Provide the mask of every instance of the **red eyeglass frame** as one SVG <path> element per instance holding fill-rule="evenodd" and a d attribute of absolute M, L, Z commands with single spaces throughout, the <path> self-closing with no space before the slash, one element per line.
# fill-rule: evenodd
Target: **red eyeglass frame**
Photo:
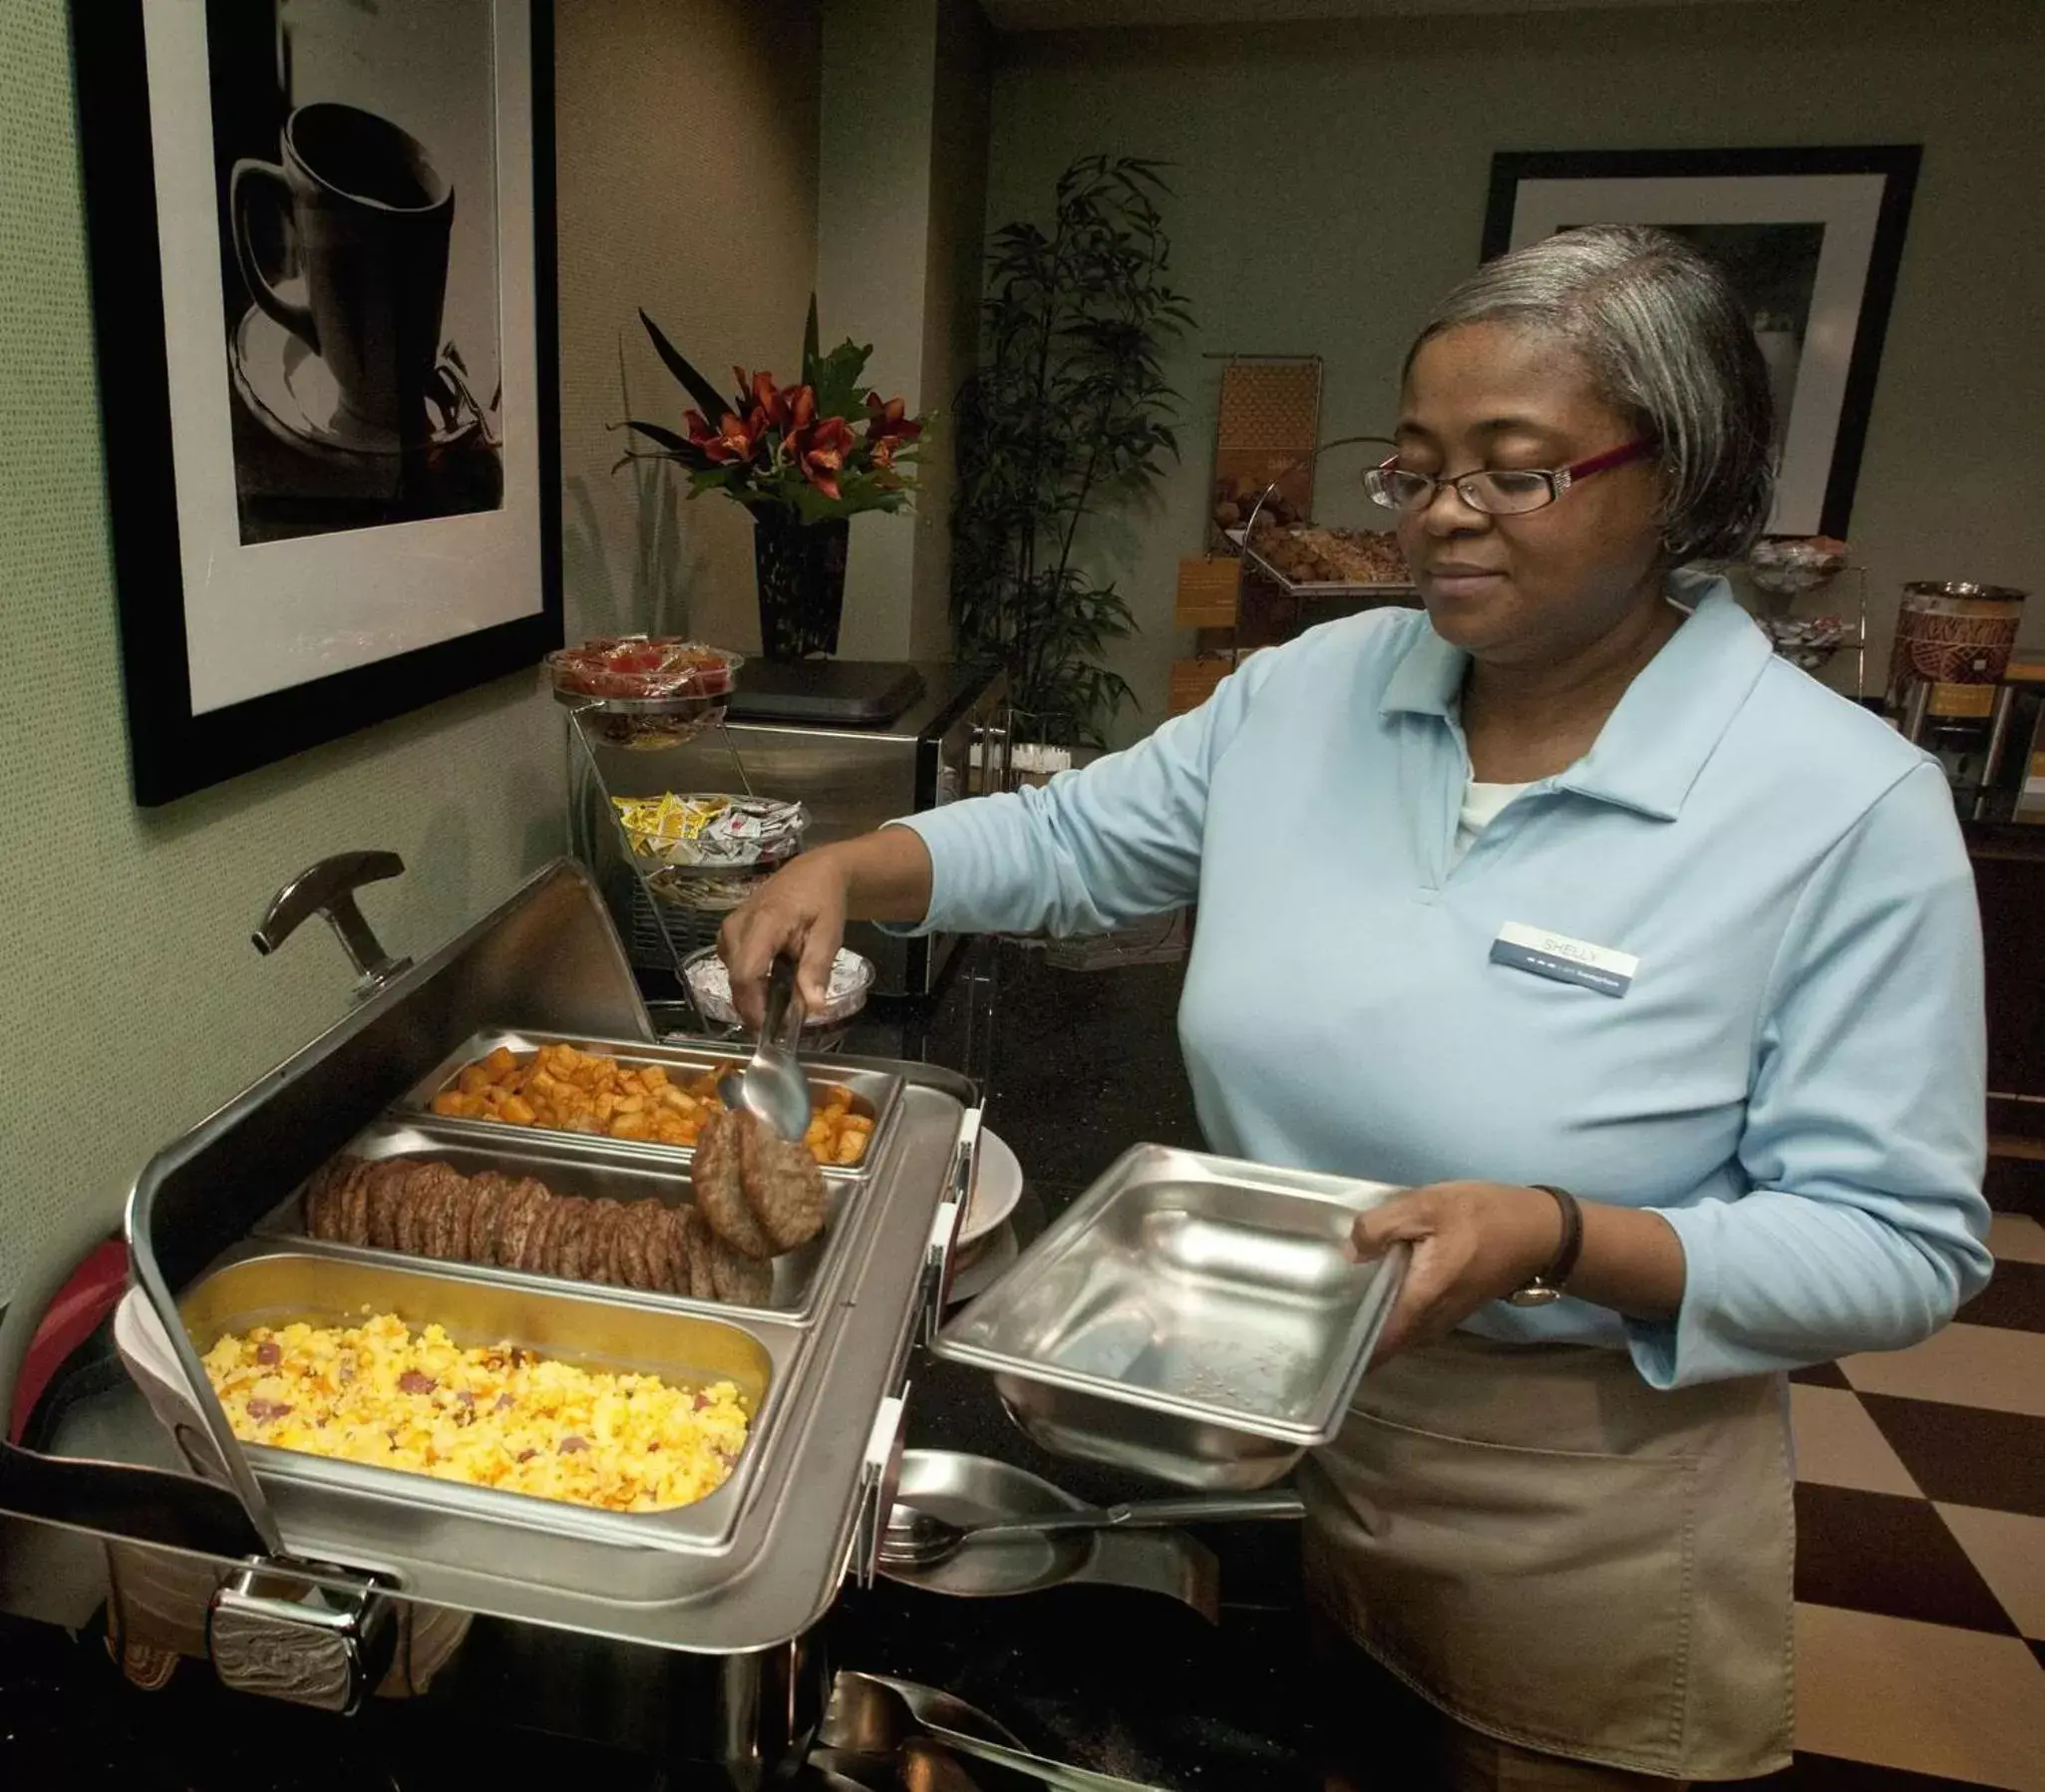
<path fill-rule="evenodd" d="M 1551 496 L 1545 503 L 1521 512 L 1489 512 L 1472 505 L 1484 515 L 1527 515 L 1557 502 L 1576 481 L 1646 458 L 1659 446 L 1655 438 L 1641 438 L 1560 469 L 1478 469 L 1455 478 L 1428 476 L 1434 489 L 1425 504 L 1417 507 L 1386 507 L 1412 514 L 1428 510 L 1443 489 L 1456 489 L 1460 498 L 1469 503 L 1460 490 L 1460 482 L 1486 472 L 1503 471 L 1539 474 L 1550 484 Z M 1398 471 L 1396 455 L 1379 464 L 1375 471 L 1382 474 Z"/>

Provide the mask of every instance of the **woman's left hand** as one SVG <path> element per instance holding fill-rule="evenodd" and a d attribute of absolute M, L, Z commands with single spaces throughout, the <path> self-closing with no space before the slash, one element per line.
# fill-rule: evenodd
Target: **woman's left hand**
<path fill-rule="evenodd" d="M 1412 1254 L 1402 1288 L 1372 1360 L 1380 1362 L 1406 1346 L 1439 1342 L 1475 1310 L 1524 1286 L 1551 1262 L 1560 1249 L 1561 1219 L 1555 1199 L 1542 1190 L 1488 1182 L 1450 1182 L 1414 1189 L 1357 1218 L 1352 1229 L 1352 1250 L 1360 1261 L 1374 1260 L 1396 1242 L 1408 1242 Z"/>

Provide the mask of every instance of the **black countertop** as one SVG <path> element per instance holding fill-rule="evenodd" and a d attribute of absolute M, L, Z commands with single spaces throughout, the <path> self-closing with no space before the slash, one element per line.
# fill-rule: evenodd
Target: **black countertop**
<path fill-rule="evenodd" d="M 957 1600 L 886 1583 L 847 1594 L 829 1626 L 833 1662 L 940 1685 L 992 1713 L 1040 1752 L 1163 1786 L 1242 1788 L 1242 1792 L 1317 1787 L 1294 1528 L 1267 1524 L 1214 1530 L 1202 1538 L 1221 1560 L 1221 1619 L 1214 1625 L 1162 1595 L 1082 1585 L 997 1601 Z M 524 1730 L 501 1704 L 380 1701 L 349 1722 L 219 1690 L 203 1663 L 184 1662 L 164 1692 L 142 1693 L 118 1677 L 97 1638 L 0 1618 L 0 1784 L 236 1792 L 580 1782 L 615 1788 L 682 1784 L 628 1753 Z M 981 941 L 933 1006 L 876 1007 L 845 1042 L 848 1052 L 925 1056 L 986 1078 L 989 1122 L 1017 1153 L 1028 1183 L 1016 1230 L 1032 1235 L 1132 1142 L 1200 1144 L 1175 1035 L 1181 965 L 1134 965 L 1096 972 L 1058 969 L 1039 952 Z M 1022 1465 L 1091 1500 L 1111 1500 L 1161 1489 L 1041 1453 L 1008 1420 L 984 1377 L 924 1356 L 913 1367 L 909 1446 L 979 1452 Z"/>

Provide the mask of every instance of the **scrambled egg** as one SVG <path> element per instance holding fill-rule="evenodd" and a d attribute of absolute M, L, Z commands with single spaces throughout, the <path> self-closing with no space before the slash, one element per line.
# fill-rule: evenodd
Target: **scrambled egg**
<path fill-rule="evenodd" d="M 697 1502 L 723 1485 L 746 1442 L 749 1419 L 735 1384 L 721 1381 L 699 1390 L 677 1389 L 650 1375 L 590 1371 L 505 1345 L 463 1349 L 436 1323 L 414 1335 L 400 1318 L 385 1313 L 348 1328 L 295 1324 L 221 1337 L 203 1356 L 204 1365 L 237 1439 L 615 1511 L 650 1512 Z"/>

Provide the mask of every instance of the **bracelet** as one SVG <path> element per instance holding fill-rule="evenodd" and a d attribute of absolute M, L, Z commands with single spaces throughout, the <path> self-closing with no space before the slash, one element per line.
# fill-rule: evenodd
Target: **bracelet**
<path fill-rule="evenodd" d="M 1560 1289 L 1575 1268 L 1581 1252 L 1583 1229 L 1581 1209 L 1578 1199 L 1566 1190 L 1547 1185 L 1531 1185 L 1554 1199 L 1560 1209 L 1562 1225 L 1562 1242 L 1555 1257 L 1538 1279 Z"/>
<path fill-rule="evenodd" d="M 1521 1306 L 1548 1305 L 1561 1297 L 1564 1283 L 1575 1268 L 1581 1251 L 1583 1232 L 1580 1203 L 1568 1191 L 1548 1185 L 1529 1185 L 1552 1197 L 1561 1213 L 1561 1242 L 1551 1263 L 1523 1287 L 1505 1296 L 1509 1303 Z"/>

